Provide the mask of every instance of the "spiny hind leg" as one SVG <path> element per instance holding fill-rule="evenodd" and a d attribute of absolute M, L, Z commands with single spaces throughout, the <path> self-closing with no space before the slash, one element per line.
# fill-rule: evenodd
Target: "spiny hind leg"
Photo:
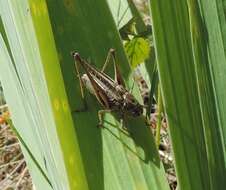
<path fill-rule="evenodd" d="M 118 66 L 116 62 L 115 49 L 111 48 L 108 53 L 106 60 L 103 66 L 101 71 L 104 72 L 104 71 L 109 63 L 110 63 L 110 59 L 112 58 L 114 67 L 114 81 L 119 84 L 123 86 L 124 88 L 125 86 L 125 84 L 122 76 Z"/>
<path fill-rule="evenodd" d="M 108 52 L 105 62 L 101 70 L 103 73 L 104 71 L 109 63 L 110 63 L 110 59 L 113 58 L 114 63 L 115 61 L 115 49 L 111 48 Z"/>

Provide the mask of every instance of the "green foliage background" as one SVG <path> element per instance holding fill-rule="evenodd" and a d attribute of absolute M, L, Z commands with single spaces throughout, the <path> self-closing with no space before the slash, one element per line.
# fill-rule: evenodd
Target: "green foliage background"
<path fill-rule="evenodd" d="M 164 173 L 164 170 L 157 153 L 153 138 L 149 129 L 145 125 L 143 118 L 126 120 L 129 134 L 125 133 L 121 128 L 118 118 L 109 114 L 105 118 L 105 129 L 95 128 L 98 121 L 97 112 L 100 108 L 94 97 L 87 95 L 89 109 L 85 113 L 74 114 L 71 110 L 81 107 L 82 103 L 79 84 L 75 74 L 74 62 L 70 54 L 72 50 L 78 51 L 81 55 L 99 68 L 101 67 L 110 48 L 115 48 L 117 52 L 117 61 L 128 86 L 132 83 L 130 79 L 131 71 L 114 21 L 107 2 L 103 0 L 98 1 L 78 0 L 72 1 L 30 0 L 14 1 L 1 1 L 1 15 L 7 36 L 2 43 L 3 48 L 8 38 L 9 48 L 12 53 L 12 57 L 2 48 L 2 53 L 8 62 L 5 67 L 14 78 L 12 82 L 17 84 L 18 94 L 8 90 L 7 97 L 15 126 L 26 144 L 42 168 L 48 175 L 54 189 L 109 189 L 147 189 L 154 188 L 169 189 Z M 42 176 L 34 172 L 33 179 L 35 184 L 40 187 L 39 180 Z M 20 110 L 14 100 L 13 96 L 17 96 L 21 106 Z M 18 122 L 17 118 L 26 118 L 26 125 L 22 121 Z M 108 74 L 112 74 L 113 68 L 109 68 Z M 30 138 L 32 133 L 35 138 Z M 35 151 L 33 147 L 38 147 Z"/>

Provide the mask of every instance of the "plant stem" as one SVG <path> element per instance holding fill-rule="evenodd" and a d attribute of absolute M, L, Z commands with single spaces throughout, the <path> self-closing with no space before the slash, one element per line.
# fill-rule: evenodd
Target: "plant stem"
<path fill-rule="evenodd" d="M 160 82 L 158 85 L 158 107 L 157 109 L 158 111 L 156 131 L 156 135 L 155 140 L 156 138 L 156 144 L 158 150 L 160 143 L 160 133 L 162 120 L 161 115 L 163 107 L 162 102 L 161 91 L 160 86 Z"/>

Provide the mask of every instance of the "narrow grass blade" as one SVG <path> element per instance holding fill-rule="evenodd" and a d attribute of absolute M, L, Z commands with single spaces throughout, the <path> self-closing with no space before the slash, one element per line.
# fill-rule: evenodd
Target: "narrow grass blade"
<path fill-rule="evenodd" d="M 189 0 L 188 2 L 189 14 L 191 26 L 190 26 L 192 34 L 192 44 L 196 74 L 198 85 L 199 98 L 204 132 L 208 161 L 209 176 L 210 186 L 211 189 L 220 189 L 221 187 L 226 185 L 225 179 L 224 177 L 226 173 L 225 168 L 225 162 L 224 158 L 225 154 L 225 148 L 223 144 L 221 130 L 220 116 L 215 94 L 215 89 L 213 79 L 213 72 L 211 68 L 214 67 L 214 61 L 211 62 L 208 56 L 208 35 L 205 24 L 202 18 L 198 1 L 194 0 Z M 219 95 L 219 90 L 218 93 L 217 99 L 224 98 Z M 223 64 L 221 68 L 226 68 Z M 219 82 L 222 81 L 218 79 Z"/>

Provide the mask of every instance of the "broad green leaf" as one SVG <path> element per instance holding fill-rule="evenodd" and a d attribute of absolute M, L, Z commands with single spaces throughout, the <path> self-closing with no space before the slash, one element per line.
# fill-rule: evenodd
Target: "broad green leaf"
<path fill-rule="evenodd" d="M 189 16 L 191 22 L 190 29 L 191 27 L 192 44 L 196 74 L 198 84 L 198 88 L 200 105 L 202 116 L 203 127 L 207 153 L 208 157 L 208 164 L 210 187 L 212 189 L 220 189 L 221 187 L 226 185 L 225 179 L 224 177 L 226 173 L 225 168 L 225 150 L 224 143 L 222 140 L 223 134 L 221 134 L 222 130 L 221 122 L 220 121 L 222 114 L 218 114 L 220 110 L 217 104 L 215 92 L 216 94 L 214 83 L 216 80 L 222 83 L 223 82 L 221 78 L 213 78 L 213 68 L 215 64 L 208 56 L 208 43 L 206 27 L 202 17 L 202 12 L 200 12 L 199 2 L 196 0 L 188 0 Z M 224 98 L 218 93 L 218 100 Z M 224 65 L 222 65 L 222 69 L 226 69 Z M 225 61 L 225 57 L 223 57 L 224 59 L 220 61 Z M 218 20 L 216 17 L 216 21 Z"/>
<path fill-rule="evenodd" d="M 131 40 L 125 43 L 125 50 L 127 54 L 130 64 L 132 68 L 136 68 L 137 66 L 143 62 L 149 57 L 150 51 L 150 46 L 149 41 L 143 38 L 137 37 L 139 38 L 134 38 Z"/>
<path fill-rule="evenodd" d="M 222 139 L 224 145 L 224 149 L 226 149 L 226 119 L 225 115 L 226 105 L 226 98 L 225 100 L 226 93 L 225 88 L 226 74 L 225 76 L 226 70 L 226 56 L 225 52 L 226 44 L 226 31 L 225 8 L 225 1 L 215 0 L 211 0 L 205 1 L 199 0 L 199 2 L 204 8 L 202 12 L 203 16 L 203 22 L 205 22 L 205 27 L 208 32 L 208 40 L 207 38 L 208 46 L 208 56 L 210 67 L 210 72 L 212 73 L 213 83 L 215 91 L 215 102 L 217 107 L 219 111 L 217 112 L 221 129 L 221 131 L 218 137 Z M 224 150 L 224 158 L 226 162 L 226 154 L 225 150 Z"/>
<path fill-rule="evenodd" d="M 132 122 L 127 119 L 129 129 L 134 130 L 132 138 L 125 135 L 116 127 L 120 127 L 118 117 L 116 121 L 109 113 L 105 118 L 107 129 L 101 130 L 95 127 L 98 122 L 97 110 L 102 108 L 97 103 L 94 97 L 89 97 L 87 93 L 88 99 L 88 108 L 87 112 L 77 114 L 73 114 L 75 122 L 75 126 L 79 141 L 82 155 L 90 189 L 147 189 L 151 187 L 160 188 L 168 188 L 164 176 L 161 164 L 158 159 L 157 152 L 153 148 L 154 142 L 144 125 L 142 120 Z M 72 109 L 80 106 L 81 97 L 77 79 L 72 71 L 74 63 L 68 52 L 72 50 L 76 50 L 86 59 L 91 59 L 93 64 L 101 68 L 106 58 L 107 53 L 110 48 L 115 48 L 116 52 L 117 62 L 127 83 L 130 75 L 129 65 L 124 52 L 123 47 L 110 12 L 105 1 L 97 1 L 93 2 L 87 1 L 75 1 L 75 6 L 77 3 L 77 11 L 76 18 L 73 14 L 68 16 L 68 10 L 60 3 L 56 8 L 55 4 L 48 2 L 48 6 L 55 39 L 58 52 L 62 58 L 62 70 L 69 99 Z M 59 25 L 66 30 L 62 32 L 58 32 Z M 63 15 L 61 19 L 54 16 L 57 14 Z M 152 158 L 158 162 L 152 165 Z M 91 11 L 86 11 L 87 7 L 92 7 Z M 160 176 L 162 183 L 157 183 Z M 145 138 L 138 137 L 141 133 Z M 113 68 L 109 66 L 111 74 Z M 161 169 L 156 173 L 157 168 Z M 155 157 L 149 157 L 150 154 Z M 92 11 L 95 6 L 96 10 Z M 95 22 L 97 19 L 99 22 Z"/>
<path fill-rule="evenodd" d="M 0 79 L 3 85 L 4 89 L 4 93 L 6 97 L 7 102 L 10 108 L 14 107 L 14 108 L 11 113 L 13 119 L 17 125 L 18 126 L 18 130 L 22 131 L 21 126 L 29 126 L 29 119 L 26 113 L 26 110 L 22 109 L 24 108 L 22 104 L 21 91 L 20 85 L 15 73 L 14 68 L 9 55 L 4 41 L 0 33 Z M 47 180 L 46 180 L 45 176 L 46 170 L 45 171 L 37 167 L 40 165 L 36 165 L 29 151 L 26 147 L 26 144 L 20 143 L 30 171 L 32 175 L 33 176 L 37 176 L 33 178 L 33 182 L 35 186 L 37 189 L 41 189 L 45 188 L 47 190 L 53 189 L 52 188 Z M 35 139 L 30 129 L 26 129 L 30 132 L 30 137 L 34 140 L 29 142 L 29 145 L 31 145 L 35 146 Z M 20 106 L 20 109 L 16 110 L 14 105 Z M 35 152 L 37 151 L 36 146 L 31 151 Z M 2 33 L 3 29 L 3 27 L 1 31 Z M 40 149 L 38 151 L 40 154 Z M 26 138 L 24 135 L 24 139 Z M 44 172 L 44 176 L 43 174 L 42 172 Z M 37 159 L 39 159 L 38 156 Z"/>
<path fill-rule="evenodd" d="M 215 89 L 212 79 L 211 67 L 209 63 L 207 33 L 205 24 L 209 21 L 203 22 L 200 11 L 201 9 L 198 5 L 197 1 L 176 0 L 172 5 L 172 1 L 162 1 L 152 0 L 151 5 L 154 34 L 158 63 L 158 68 L 162 90 L 164 105 L 168 120 L 175 159 L 176 170 L 180 189 L 201 189 L 205 190 L 210 189 L 221 189 L 225 183 L 224 177 L 225 173 L 224 153 L 220 131 L 219 117 L 218 116 L 219 111 L 216 106 Z"/>
<path fill-rule="evenodd" d="M 40 49 L 34 29 L 33 24 L 30 5 L 25 1 L 1 1 L 0 9 L 3 22 L 15 64 L 13 76 L 19 80 L 13 79 L 18 83 L 17 87 L 20 88 L 19 96 L 14 91 L 18 90 L 12 87 L 10 92 L 6 93 L 16 97 L 13 100 L 17 99 L 21 101 L 13 101 L 9 107 L 13 116 L 13 122 L 24 141 L 32 152 L 38 162 L 45 170 L 52 184 L 55 189 L 69 189 L 77 188 L 86 189 L 87 185 L 76 140 L 71 116 L 69 110 L 64 88 L 60 72 L 60 67 L 56 64 L 51 65 L 52 73 L 48 73 L 55 76 L 49 91 L 47 87 L 48 80 L 44 76 L 42 63 L 45 62 L 40 57 Z M 32 8 L 37 11 L 43 10 L 45 14 L 40 14 L 40 12 L 36 12 L 42 18 L 42 26 L 45 31 L 44 37 L 48 39 L 46 48 L 50 50 L 54 49 L 53 40 L 51 37 L 51 31 L 46 10 L 45 2 L 43 1 L 37 6 Z M 57 63 L 57 59 L 54 59 L 54 53 L 49 51 L 46 61 L 50 63 Z M 59 130 L 61 134 L 66 134 L 68 139 L 66 142 L 58 139 Z M 63 154 L 67 154 L 68 158 L 64 160 Z M 72 171 L 65 168 L 74 168 Z M 64 131 L 65 126 L 67 126 L 67 130 Z"/>

